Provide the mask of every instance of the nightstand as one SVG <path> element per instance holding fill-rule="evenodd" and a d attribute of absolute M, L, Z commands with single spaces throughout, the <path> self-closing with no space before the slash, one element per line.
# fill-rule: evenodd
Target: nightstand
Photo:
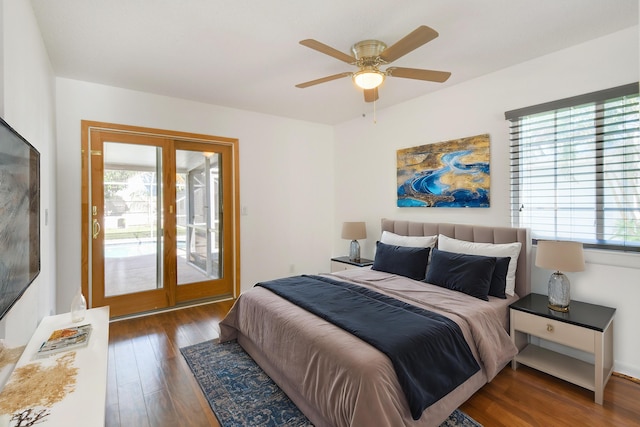
<path fill-rule="evenodd" d="M 512 360 L 512 368 L 517 370 L 518 362 L 593 391 L 595 402 L 602 405 L 604 388 L 613 371 L 613 338 L 615 309 L 608 307 L 571 300 L 569 313 L 555 312 L 547 307 L 548 296 L 532 293 L 510 305 L 510 331 L 512 340 L 519 349 L 519 354 Z M 536 337 L 580 350 L 593 355 L 595 363 L 590 363 L 532 344 L 531 337 Z"/>
<path fill-rule="evenodd" d="M 373 260 L 361 258 L 359 262 L 350 261 L 348 256 L 339 257 L 331 258 L 331 272 L 335 272 L 340 271 L 357 268 L 367 267 L 373 265 Z"/>

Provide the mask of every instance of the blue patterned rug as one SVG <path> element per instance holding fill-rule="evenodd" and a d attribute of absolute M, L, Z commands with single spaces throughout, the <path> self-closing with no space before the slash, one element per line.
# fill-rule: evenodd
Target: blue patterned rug
<path fill-rule="evenodd" d="M 216 339 L 180 349 L 222 427 L 268 426 L 279 427 L 285 426 L 292 427 L 313 426 L 310 422 L 286 395 L 262 370 L 253 360 L 235 341 L 219 344 Z M 460 410 L 456 410 L 440 427 L 483 427 Z"/>

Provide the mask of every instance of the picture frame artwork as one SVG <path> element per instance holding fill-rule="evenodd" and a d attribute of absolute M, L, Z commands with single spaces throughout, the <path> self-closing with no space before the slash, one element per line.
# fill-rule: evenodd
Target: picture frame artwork
<path fill-rule="evenodd" d="M 485 208 L 490 206 L 490 138 L 489 133 L 468 137 L 397 150 L 397 207 L 468 207 Z"/>

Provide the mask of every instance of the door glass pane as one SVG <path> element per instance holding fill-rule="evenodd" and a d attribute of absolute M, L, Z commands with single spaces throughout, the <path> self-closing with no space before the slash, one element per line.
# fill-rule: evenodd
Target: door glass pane
<path fill-rule="evenodd" d="M 176 167 L 177 171 L 176 188 L 176 205 L 177 263 L 178 285 L 222 278 L 221 263 L 221 224 L 220 220 L 221 204 L 220 162 L 221 156 L 217 153 L 183 150 L 176 150 Z"/>
<path fill-rule="evenodd" d="M 104 221 L 102 225 L 104 236 L 105 297 L 163 288 L 162 276 L 162 214 L 161 147 L 105 142 L 103 147 L 104 163 Z"/>

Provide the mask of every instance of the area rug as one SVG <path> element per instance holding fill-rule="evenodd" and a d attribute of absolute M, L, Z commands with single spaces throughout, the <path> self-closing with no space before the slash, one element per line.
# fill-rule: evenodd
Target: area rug
<path fill-rule="evenodd" d="M 216 339 L 180 349 L 211 407 L 222 427 L 268 426 L 279 427 L 295 427 L 312 426 L 312 424 L 279 387 L 261 369 L 237 342 L 218 343 Z M 457 409 L 440 427 L 483 427 L 461 411 Z"/>

